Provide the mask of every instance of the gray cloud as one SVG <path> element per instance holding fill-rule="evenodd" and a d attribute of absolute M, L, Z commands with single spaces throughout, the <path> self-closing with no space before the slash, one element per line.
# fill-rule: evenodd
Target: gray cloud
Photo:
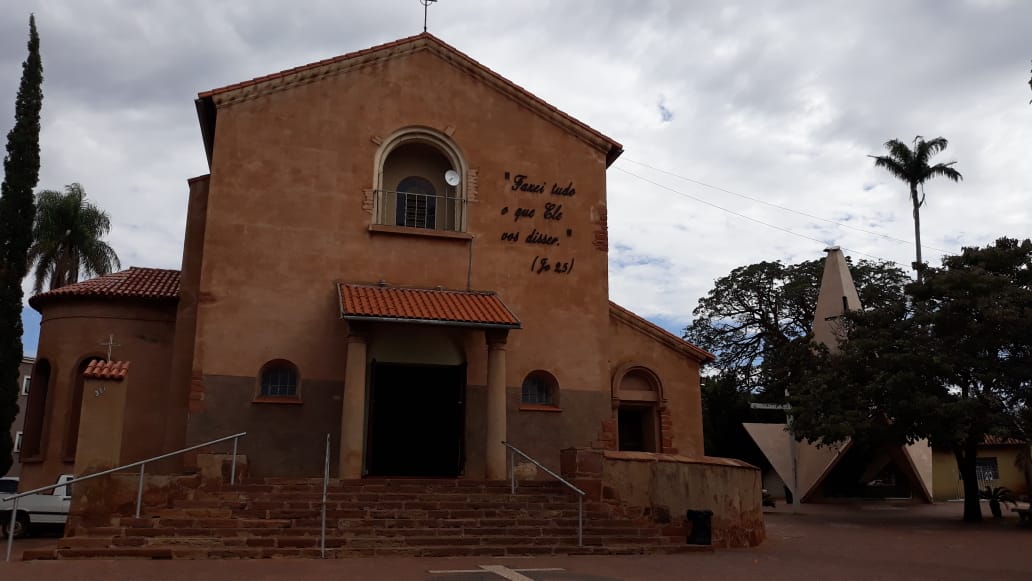
<path fill-rule="evenodd" d="M 886 139 L 945 135 L 951 142 L 942 160 L 957 160 L 964 183 L 929 182 L 929 205 L 921 215 L 925 244 L 955 253 L 962 245 L 984 244 L 1001 235 L 1028 236 L 1032 231 L 1029 198 L 1032 169 L 1025 161 L 1032 142 L 1027 24 L 1032 21 L 1032 3 L 1002 1 L 680 2 L 441 0 L 429 9 L 430 30 L 444 40 L 565 111 L 625 144 L 626 155 L 615 165 L 679 192 L 806 236 L 766 227 L 610 169 L 611 291 L 614 299 L 672 328 L 687 322 L 698 298 L 733 267 L 764 260 L 796 261 L 820 256 L 825 242 L 910 265 L 914 246 L 814 220 L 641 167 L 637 161 L 729 190 L 908 241 L 913 237 L 906 188 L 870 163 Z M 28 12 L 37 13 L 46 74 L 41 187 L 55 189 L 76 180 L 113 216 L 112 242 L 128 264 L 176 267 L 180 257 L 188 178 L 207 171 L 192 101 L 198 92 L 415 34 L 422 29 L 422 7 L 414 0 L 361 4 L 306 0 L 286 4 L 272 1 L 80 2 L 69 0 L 12 0 L 0 18 L 0 131 L 7 132 L 25 45 Z"/>

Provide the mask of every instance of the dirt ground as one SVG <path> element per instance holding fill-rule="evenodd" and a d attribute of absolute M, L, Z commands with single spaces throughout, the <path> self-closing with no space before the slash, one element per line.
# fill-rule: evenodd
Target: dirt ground
<path fill-rule="evenodd" d="M 711 554 L 644 556 L 513 558 L 367 558 L 329 561 L 307 560 L 220 561 L 81 561 L 0 563 L 0 580 L 61 579 L 65 581 L 101 579 L 107 580 L 194 581 L 241 579 L 260 581 L 276 579 L 334 581 L 340 580 L 523 581 L 660 581 L 689 579 L 840 580 L 1032 580 L 1032 527 L 1019 527 L 1012 512 L 1001 520 L 986 519 L 982 524 L 968 525 L 961 522 L 962 507 L 959 502 L 934 505 L 899 505 L 879 502 L 845 506 L 804 505 L 798 514 L 783 505 L 767 513 L 767 542 L 754 549 L 718 550 Z M 23 549 L 53 546 L 55 539 L 39 538 L 16 541 L 14 559 Z"/>

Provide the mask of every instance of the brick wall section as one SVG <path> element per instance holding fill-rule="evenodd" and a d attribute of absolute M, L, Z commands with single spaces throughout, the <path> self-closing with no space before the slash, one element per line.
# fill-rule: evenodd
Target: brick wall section
<path fill-rule="evenodd" d="M 601 450 L 616 450 L 618 446 L 617 439 L 617 434 L 618 424 L 616 416 L 602 420 L 598 439 L 591 442 L 591 448 Z"/>
<path fill-rule="evenodd" d="M 713 547 L 753 547 L 762 543 L 766 535 L 760 499 L 760 470 L 746 463 L 726 458 L 696 457 L 640 452 L 617 452 L 583 448 L 569 448 L 561 451 L 560 462 L 562 476 L 584 491 L 588 501 L 601 501 L 609 507 L 612 514 L 627 518 L 650 521 L 664 526 L 664 535 L 684 537 L 690 530 L 692 524 L 685 519 L 686 509 L 713 510 L 712 525 Z"/>
<path fill-rule="evenodd" d="M 659 411 L 660 424 L 661 452 L 667 454 L 678 454 L 678 449 L 674 447 L 672 439 L 673 435 L 673 422 L 669 410 L 664 408 Z"/>
<path fill-rule="evenodd" d="M 188 409 L 190 413 L 202 413 L 206 411 L 207 407 L 205 399 L 205 387 L 202 378 L 195 374 L 191 379 Z"/>
<path fill-rule="evenodd" d="M 362 207 L 363 211 L 368 214 L 372 215 L 374 210 L 374 204 L 375 190 L 371 189 L 363 189 Z"/>
<path fill-rule="evenodd" d="M 593 247 L 600 251 L 607 252 L 608 246 L 607 208 L 605 204 L 601 204 L 596 208 L 598 229 L 593 233 Z"/>

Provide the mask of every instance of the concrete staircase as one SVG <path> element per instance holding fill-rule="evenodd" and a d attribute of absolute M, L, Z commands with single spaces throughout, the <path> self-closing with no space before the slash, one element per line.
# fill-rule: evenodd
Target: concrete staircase
<path fill-rule="evenodd" d="M 620 516 L 618 508 L 602 502 L 584 501 L 584 546 L 577 546 L 578 496 L 557 482 L 522 482 L 514 497 L 507 482 L 490 481 L 407 479 L 369 479 L 355 481 L 332 481 L 328 491 L 326 553 L 327 558 L 360 556 L 483 556 L 578 554 L 642 554 L 707 551 L 711 548 L 686 544 L 684 526 L 659 525 L 645 519 Z M 175 501 L 173 507 L 154 510 L 139 518 L 113 517 L 109 526 L 82 527 L 60 541 L 56 549 L 24 551 L 24 559 L 144 558 L 149 559 L 266 558 L 320 558 L 322 479 L 252 479 L 216 490 L 200 491 L 192 499 Z"/>

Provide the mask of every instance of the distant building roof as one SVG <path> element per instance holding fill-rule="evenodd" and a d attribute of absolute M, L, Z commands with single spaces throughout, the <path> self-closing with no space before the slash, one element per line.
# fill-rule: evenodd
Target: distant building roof
<path fill-rule="evenodd" d="M 478 327 L 519 328 L 522 324 L 494 292 L 410 288 L 344 283 L 338 283 L 341 319 L 361 321 L 410 322 Z"/>
<path fill-rule="evenodd" d="M 41 293 L 30 298 L 29 305 L 38 310 L 40 306 L 53 300 L 72 297 L 89 298 L 128 298 L 148 300 L 178 300 L 180 283 L 180 270 L 131 267 L 129 269 Z"/>
<path fill-rule="evenodd" d="M 983 440 L 982 444 L 992 446 L 1028 445 L 1029 443 L 1016 438 L 1003 437 L 992 435 L 986 435 Z"/>

